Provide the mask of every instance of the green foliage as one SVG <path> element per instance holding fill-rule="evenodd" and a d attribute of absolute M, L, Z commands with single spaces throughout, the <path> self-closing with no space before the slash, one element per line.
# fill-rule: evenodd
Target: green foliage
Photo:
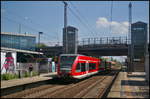
<path fill-rule="evenodd" d="M 7 74 L 2 74 L 1 77 L 2 80 L 8 80 L 15 79 L 19 77 L 17 74 L 13 74 L 5 73 Z"/>
<path fill-rule="evenodd" d="M 104 62 L 106 59 L 102 57 L 99 59 L 102 59 Z"/>
<path fill-rule="evenodd" d="M 39 74 L 37 72 L 33 72 L 32 75 L 33 76 L 37 76 Z"/>
<path fill-rule="evenodd" d="M 23 77 L 30 77 L 30 73 L 29 72 L 25 72 Z"/>
<path fill-rule="evenodd" d="M 48 47 L 43 43 L 39 43 L 41 44 L 36 44 L 36 48 L 41 48 Z"/>
<path fill-rule="evenodd" d="M 18 79 L 19 77 L 20 76 L 16 74 L 4 73 L 6 74 L 1 74 L 1 80 L 7 80 Z M 24 77 L 30 77 L 30 73 L 29 72 L 25 72 L 23 76 Z M 39 74 L 36 72 L 32 72 L 32 76 L 37 76 Z"/>
<path fill-rule="evenodd" d="M 23 77 L 30 77 L 30 72 L 25 72 Z M 32 76 L 37 76 L 38 74 L 38 73 L 33 71 L 32 74 Z"/>
<path fill-rule="evenodd" d="M 117 63 L 113 66 L 120 67 L 123 65 L 119 62 L 115 62 Z"/>

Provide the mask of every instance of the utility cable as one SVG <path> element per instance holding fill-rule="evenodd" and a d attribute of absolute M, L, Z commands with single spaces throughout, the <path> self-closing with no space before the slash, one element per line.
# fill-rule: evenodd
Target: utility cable
<path fill-rule="evenodd" d="M 4 19 L 8 20 L 10 23 L 10 21 L 17 24 L 21 24 L 22 27 L 27 28 L 30 30 L 34 31 L 38 33 L 39 31 L 39 30 L 32 28 L 29 26 L 23 24 L 17 21 L 11 19 L 5 16 Z M 49 36 L 57 39 L 57 37 L 56 36 L 52 36 L 48 34 L 47 34 L 43 35 L 43 36 L 48 37 L 49 37 Z M 36 35 L 38 35 L 37 33 Z M 47 35 L 48 36 L 46 36 L 46 35 Z"/>
<path fill-rule="evenodd" d="M 110 33 L 112 33 L 112 26 L 111 28 L 112 22 L 112 17 L 113 5 L 113 1 L 111 1 L 111 9 L 110 22 Z"/>
<path fill-rule="evenodd" d="M 81 24 L 82 22 L 82 25 L 94 35 L 94 34 L 89 28 L 87 25 L 88 24 L 85 24 L 77 14 L 69 7 L 68 7 L 72 14 L 78 19 Z"/>
<path fill-rule="evenodd" d="M 88 20 L 87 21 L 86 17 L 83 16 L 77 8 L 71 1 L 70 3 L 74 8 L 76 11 L 77 13 L 78 11 L 78 14 L 83 18 L 81 19 L 85 19 L 84 20 L 87 24 L 88 27 L 92 29 L 92 32 L 93 30 L 96 34 L 97 37 L 98 34 L 94 29 L 92 25 L 89 25 Z"/>
<path fill-rule="evenodd" d="M 37 26 L 45 27 L 46 26 L 41 26 L 43 25 L 36 23 L 38 22 L 33 22 L 31 18 L 30 20 L 29 16 L 27 20 L 31 23 Z M 6 12 L 8 12 L 15 16 L 16 16 L 21 19 L 25 20 L 26 19 L 18 14 L 15 14 L 9 11 Z M 59 40 L 58 33 L 56 33 L 57 35 L 56 39 L 57 37 L 57 40 Z M 44 35 L 49 35 L 51 37 L 55 37 L 48 34 L 45 34 L 44 32 Z M 46 30 L 48 29 L 44 29 L 42 30 Z M 39 32 L 38 30 L 37 32 Z"/>

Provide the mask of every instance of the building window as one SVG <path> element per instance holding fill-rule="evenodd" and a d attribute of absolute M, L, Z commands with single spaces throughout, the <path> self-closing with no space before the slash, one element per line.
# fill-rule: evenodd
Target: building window
<path fill-rule="evenodd" d="M 75 32 L 71 31 L 68 31 L 68 34 L 73 34 Z"/>
<path fill-rule="evenodd" d="M 135 27 L 137 28 L 133 28 L 133 30 L 144 30 L 144 28 L 139 28 Z"/>
<path fill-rule="evenodd" d="M 24 50 L 35 50 L 35 46 L 36 38 L 34 37 L 30 37 L 28 36 L 24 37 L 24 36 L 10 35 L 1 34 L 1 45 L 2 47 L 6 47 L 11 48 L 20 49 L 20 48 Z"/>

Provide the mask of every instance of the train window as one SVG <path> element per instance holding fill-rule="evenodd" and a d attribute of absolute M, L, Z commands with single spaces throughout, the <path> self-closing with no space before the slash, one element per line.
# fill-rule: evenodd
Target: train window
<path fill-rule="evenodd" d="M 60 68 L 71 68 L 73 63 L 76 58 L 76 56 L 61 56 L 60 61 Z"/>
<path fill-rule="evenodd" d="M 81 72 L 82 72 L 86 71 L 85 64 L 86 63 L 81 63 Z"/>
<path fill-rule="evenodd" d="M 82 64 L 78 63 L 76 68 L 76 72 L 81 72 L 81 65 Z"/>
<path fill-rule="evenodd" d="M 108 66 L 111 67 L 111 63 L 110 62 Z"/>
<path fill-rule="evenodd" d="M 106 66 L 106 61 L 104 61 L 102 60 L 100 64 L 100 68 L 105 68 Z"/>
<path fill-rule="evenodd" d="M 96 63 L 89 63 L 89 70 L 91 70 L 96 69 Z"/>

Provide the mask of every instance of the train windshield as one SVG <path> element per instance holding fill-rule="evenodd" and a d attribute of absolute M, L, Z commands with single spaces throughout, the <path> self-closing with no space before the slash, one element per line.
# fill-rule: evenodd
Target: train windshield
<path fill-rule="evenodd" d="M 60 69 L 63 70 L 71 70 L 72 65 L 77 56 L 61 56 L 60 61 Z"/>

